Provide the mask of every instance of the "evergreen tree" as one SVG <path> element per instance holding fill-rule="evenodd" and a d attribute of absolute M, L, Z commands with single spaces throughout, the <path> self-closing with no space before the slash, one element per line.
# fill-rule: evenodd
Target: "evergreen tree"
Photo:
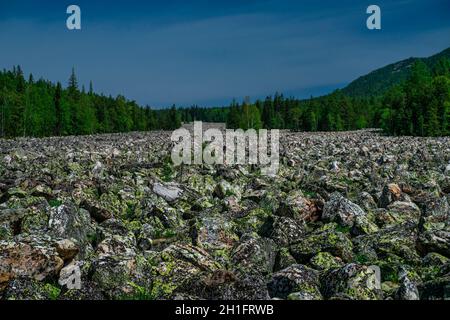
<path fill-rule="evenodd" d="M 262 121 L 265 128 L 270 129 L 272 128 L 274 115 L 274 108 L 273 103 L 271 97 L 267 97 L 264 102 L 263 104 Z"/>
<path fill-rule="evenodd" d="M 54 97 L 54 107 L 56 119 L 55 126 L 53 132 L 54 136 L 59 136 L 62 134 L 63 118 L 61 101 L 62 95 L 62 88 L 61 83 L 58 82 L 56 86 Z"/>
<path fill-rule="evenodd" d="M 167 128 L 167 129 L 172 130 L 173 130 L 177 129 L 181 127 L 181 118 L 179 113 L 175 105 L 173 105 L 170 110 L 169 115 L 169 124 Z"/>
<path fill-rule="evenodd" d="M 230 107 L 230 110 L 227 117 L 226 124 L 227 128 L 230 129 L 238 129 L 240 125 L 240 110 L 239 106 L 234 99 Z"/>
<path fill-rule="evenodd" d="M 68 91 L 69 97 L 73 99 L 73 100 L 77 100 L 79 96 L 78 85 L 78 81 L 75 73 L 75 69 L 73 68 L 72 67 L 72 72 L 70 77 L 69 80 L 68 87 Z"/>

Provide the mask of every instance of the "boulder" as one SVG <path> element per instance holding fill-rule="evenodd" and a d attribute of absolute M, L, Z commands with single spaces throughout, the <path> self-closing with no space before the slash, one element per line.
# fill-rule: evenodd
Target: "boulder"
<path fill-rule="evenodd" d="M 234 265 L 241 270 L 245 270 L 245 273 L 249 274 L 253 272 L 259 272 L 263 274 L 271 274 L 273 271 L 276 255 L 276 246 L 273 240 L 265 238 L 252 238 L 243 241 L 231 252 L 231 259 Z"/>
<path fill-rule="evenodd" d="M 309 234 L 290 246 L 290 251 L 293 257 L 300 263 L 306 263 L 315 255 L 320 252 L 327 252 L 342 259 L 343 261 L 350 262 L 353 257 L 353 246 L 351 241 L 348 236 L 343 233 L 336 230 L 336 225 L 330 224 L 325 227 L 313 232 Z"/>
<path fill-rule="evenodd" d="M 49 232 L 52 237 L 63 239 L 71 239 L 77 242 L 82 252 L 84 252 L 90 240 L 95 234 L 95 230 L 91 223 L 91 219 L 89 214 L 86 210 L 77 208 L 73 203 L 68 203 L 51 209 L 49 224 Z"/>
<path fill-rule="evenodd" d="M 72 241 L 68 239 L 62 239 L 64 240 L 60 240 L 55 243 L 55 247 L 60 257 L 65 261 L 69 261 L 73 259 L 78 253 L 79 249 L 76 244 Z"/>
<path fill-rule="evenodd" d="M 338 193 L 333 193 L 330 198 L 330 200 L 326 202 L 323 210 L 322 219 L 326 221 L 337 222 L 344 226 L 352 227 L 354 224 L 357 217 L 366 215 L 366 213 L 356 204 L 348 200 Z"/>
<path fill-rule="evenodd" d="M 153 192 L 157 195 L 161 197 L 165 200 L 170 203 L 176 202 L 182 195 L 183 194 L 183 190 L 178 187 L 177 185 L 173 184 L 167 184 L 155 183 L 153 186 Z"/>
<path fill-rule="evenodd" d="M 280 246 L 288 246 L 296 242 L 306 233 L 306 229 L 305 225 L 292 218 L 286 217 L 281 217 L 275 216 L 270 237 Z"/>
<path fill-rule="evenodd" d="M 276 213 L 280 216 L 284 217 L 288 217 L 293 219 L 299 222 L 310 222 L 317 221 L 320 217 L 320 211 L 315 202 L 312 201 L 304 197 L 300 191 L 292 191 L 281 203 Z"/>
<path fill-rule="evenodd" d="M 362 265 L 351 263 L 339 269 L 330 270 L 323 275 L 321 279 L 322 287 L 322 292 L 326 298 L 331 298 L 335 297 L 338 299 L 343 296 L 349 299 L 360 300 L 378 300 L 383 299 L 383 295 L 381 288 L 377 288 L 378 279 L 376 279 L 376 272 L 372 269 Z"/>
<path fill-rule="evenodd" d="M 383 189 L 381 196 L 379 200 L 379 206 L 383 208 L 385 208 L 392 203 L 396 201 L 400 201 L 402 197 L 402 191 L 398 184 L 394 184 L 393 183 L 385 186 Z"/>
<path fill-rule="evenodd" d="M 50 277 L 57 276 L 64 264 L 63 260 L 58 254 L 55 248 L 52 247 L 48 239 L 41 239 L 29 237 L 13 242 L 0 241 L 0 289 L 9 283 L 9 281 L 16 278 L 27 278 L 42 281 Z"/>
<path fill-rule="evenodd" d="M 322 298 L 320 291 L 319 273 L 316 271 L 303 265 L 296 264 L 278 272 L 273 274 L 271 279 L 267 286 L 271 297 L 285 299 L 292 294 L 295 294 L 295 297 L 307 300 L 321 300 Z"/>

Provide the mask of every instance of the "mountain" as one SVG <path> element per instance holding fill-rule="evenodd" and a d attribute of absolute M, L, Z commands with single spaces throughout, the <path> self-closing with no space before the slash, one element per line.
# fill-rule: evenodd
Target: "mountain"
<path fill-rule="evenodd" d="M 366 75 L 359 78 L 352 82 L 341 91 L 350 96 L 374 96 L 383 94 L 390 88 L 395 85 L 398 84 L 407 78 L 414 63 L 419 60 L 423 61 L 429 68 L 433 68 L 440 59 L 444 57 L 450 58 L 450 48 L 448 48 L 437 54 L 427 58 L 410 58 L 397 62 L 376 70 Z"/>

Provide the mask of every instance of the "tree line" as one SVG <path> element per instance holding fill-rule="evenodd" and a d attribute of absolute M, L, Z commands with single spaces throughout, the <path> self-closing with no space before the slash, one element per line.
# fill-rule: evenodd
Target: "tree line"
<path fill-rule="evenodd" d="M 443 58 L 431 69 L 420 60 L 415 62 L 411 67 L 411 71 L 406 80 L 394 86 L 383 95 L 366 97 L 352 97 L 344 94 L 342 90 L 337 90 L 331 94 L 322 97 L 305 100 L 286 98 L 281 94 L 276 94 L 272 97 L 268 97 L 263 101 L 259 100 L 252 104 L 247 99 L 241 104 L 234 102 L 229 106 L 229 111 L 226 115 L 227 127 L 246 129 L 250 128 L 285 129 L 300 131 L 337 131 L 356 130 L 366 128 L 381 128 L 389 135 L 437 136 L 445 136 L 450 135 L 450 60 Z"/>
<path fill-rule="evenodd" d="M 0 71 L 0 137 L 37 136 L 35 137 L 155 130 L 172 130 L 180 127 L 182 122 L 202 121 L 207 122 L 226 122 L 228 129 L 259 129 L 287 129 L 297 131 L 337 131 L 356 130 L 366 128 L 382 128 L 388 135 L 440 136 L 450 135 L 450 59 L 442 58 L 431 68 L 421 61 L 416 61 L 411 67 L 411 71 L 406 80 L 394 86 L 384 94 L 379 96 L 359 97 L 347 96 L 341 89 L 322 97 L 300 100 L 277 93 L 264 99 L 253 102 L 246 98 L 240 103 L 235 100 L 227 107 L 203 108 L 196 106 L 177 109 L 175 105 L 168 109 L 154 110 L 147 106 L 142 107 L 120 95 L 116 97 L 95 94 L 91 82 L 87 92 L 83 86 L 80 90 L 74 69 L 65 88 L 60 83 L 54 84 L 42 79 L 35 81 L 31 74 L 27 81 L 20 67 L 14 67 L 12 71 Z"/>
<path fill-rule="evenodd" d="M 153 110 L 148 107 L 141 107 L 134 101 L 130 101 L 121 95 L 114 98 L 110 96 L 101 95 L 94 93 L 92 81 L 88 90 L 79 87 L 75 72 L 73 69 L 66 88 L 60 83 L 54 84 L 43 79 L 35 81 L 32 74 L 26 80 L 20 65 L 9 71 L 0 71 L 0 137 L 20 137 L 32 136 L 37 137 L 121 132 L 159 130 L 172 130 L 181 126 L 181 116 L 175 107 L 164 110 Z"/>

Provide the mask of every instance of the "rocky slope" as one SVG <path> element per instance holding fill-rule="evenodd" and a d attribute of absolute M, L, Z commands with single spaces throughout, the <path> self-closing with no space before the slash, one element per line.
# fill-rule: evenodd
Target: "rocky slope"
<path fill-rule="evenodd" d="M 383 137 L 376 132 L 362 131 L 342 133 L 282 133 L 281 170 L 276 178 L 261 176 L 257 167 L 229 167 L 189 166 L 173 168 L 169 157 L 171 149 L 170 132 L 139 133 L 43 139 L 25 139 L 0 141 L 0 294 L 3 299 L 188 299 L 439 299 L 450 298 L 450 138 L 401 138 Z M 67 280 L 79 268 L 81 275 L 81 289 L 67 289 Z M 381 269 L 381 285 L 377 284 L 376 272 L 372 265 Z"/>

